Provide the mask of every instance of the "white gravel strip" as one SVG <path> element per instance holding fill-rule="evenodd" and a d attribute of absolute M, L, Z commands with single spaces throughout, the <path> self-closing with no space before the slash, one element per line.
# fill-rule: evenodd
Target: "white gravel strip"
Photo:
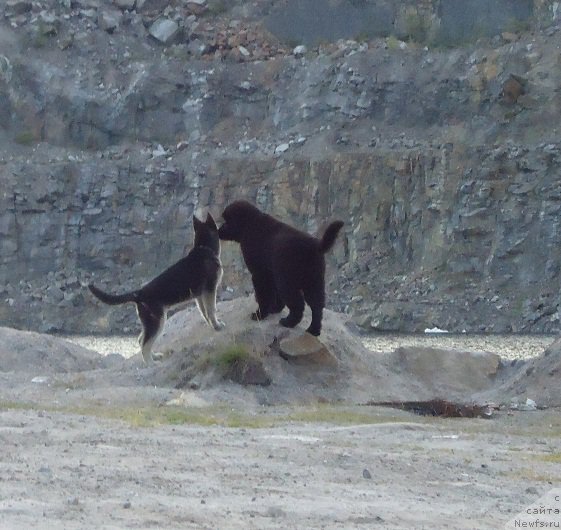
<path fill-rule="evenodd" d="M 489 352 L 496 353 L 507 359 L 520 359 L 532 357 L 538 355 L 558 337 L 551 335 L 490 335 L 468 334 L 390 334 L 382 333 L 374 336 L 364 337 L 363 341 L 366 347 L 375 353 L 383 353 L 390 352 L 401 346 L 420 346 L 476 352 Z M 119 354 L 127 358 L 138 353 L 138 345 L 136 337 L 130 336 L 67 336 L 66 339 L 87 348 L 97 351 L 103 355 L 114 354 Z"/>
<path fill-rule="evenodd" d="M 522 359 L 537 356 L 558 337 L 554 335 L 528 335 L 462 334 L 434 333 L 430 334 L 383 334 L 364 338 L 365 346 L 374 352 L 388 352 L 403 346 L 419 346 L 475 352 L 486 352 L 495 353 L 506 359 Z"/>

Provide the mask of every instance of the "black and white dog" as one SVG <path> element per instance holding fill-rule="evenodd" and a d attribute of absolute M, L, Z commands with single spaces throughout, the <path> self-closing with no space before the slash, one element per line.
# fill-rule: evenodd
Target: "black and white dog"
<path fill-rule="evenodd" d="M 195 235 L 193 248 L 187 255 L 138 290 L 118 295 L 114 295 L 104 292 L 93 285 L 89 285 L 90 291 L 101 301 L 110 305 L 115 305 L 131 302 L 136 304 L 137 313 L 143 328 L 139 338 L 143 360 L 147 363 L 153 359 L 151 351 L 152 345 L 163 329 L 168 309 L 180 306 L 194 298 L 204 319 L 217 331 L 225 326 L 216 317 L 216 295 L 223 273 L 220 257 L 220 243 L 216 223 L 209 213 L 204 223 L 193 215 L 193 224 Z"/>

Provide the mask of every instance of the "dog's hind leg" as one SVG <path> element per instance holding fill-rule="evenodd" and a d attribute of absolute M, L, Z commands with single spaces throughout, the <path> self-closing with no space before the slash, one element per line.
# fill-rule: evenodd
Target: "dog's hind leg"
<path fill-rule="evenodd" d="M 311 288 L 304 290 L 304 299 L 311 309 L 312 319 L 310 324 L 306 331 L 312 335 L 319 336 L 321 332 L 321 328 L 323 312 L 323 309 L 325 305 L 325 295 L 323 282 L 316 282 L 316 284 Z"/>
<path fill-rule="evenodd" d="M 306 331 L 312 335 L 316 336 L 316 337 L 320 335 L 321 331 L 321 325 L 323 313 L 323 306 L 312 306 L 311 309 L 312 316 L 312 320 L 309 326 Z"/>
<path fill-rule="evenodd" d="M 285 304 L 280 297 L 277 291 L 275 289 L 275 293 L 273 298 L 272 298 L 271 304 L 272 303 L 270 310 L 271 313 L 279 313 L 284 309 L 285 305 Z"/>
<path fill-rule="evenodd" d="M 203 296 L 202 295 L 196 298 L 196 303 L 199 310 L 205 321 L 210 325 L 212 325 L 209 319 L 205 305 L 203 300 Z"/>
<path fill-rule="evenodd" d="M 156 339 L 162 331 L 165 321 L 165 312 L 162 307 L 151 307 L 147 304 L 141 302 L 137 304 L 137 312 L 143 326 L 143 330 L 139 338 L 142 356 L 145 363 L 148 363 L 153 360 L 152 351 L 152 347 Z"/>
<path fill-rule="evenodd" d="M 304 299 L 312 311 L 312 321 L 306 331 L 311 335 L 318 337 L 321 332 L 321 322 L 323 315 L 323 309 L 325 306 L 325 289 L 324 274 L 318 274 L 312 278 L 308 278 L 307 284 L 304 290 Z"/>
<path fill-rule="evenodd" d="M 292 328 L 299 324 L 302 319 L 305 305 L 304 301 L 304 297 L 301 291 L 297 290 L 287 289 L 280 289 L 280 294 L 289 310 L 289 314 L 278 322 L 285 327 Z"/>

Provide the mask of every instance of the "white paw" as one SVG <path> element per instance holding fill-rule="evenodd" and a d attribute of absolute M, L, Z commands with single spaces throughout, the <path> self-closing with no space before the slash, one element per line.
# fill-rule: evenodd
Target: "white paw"
<path fill-rule="evenodd" d="M 225 325 L 223 321 L 217 320 L 215 324 L 214 325 L 214 329 L 217 331 L 219 331 L 225 328 Z"/>

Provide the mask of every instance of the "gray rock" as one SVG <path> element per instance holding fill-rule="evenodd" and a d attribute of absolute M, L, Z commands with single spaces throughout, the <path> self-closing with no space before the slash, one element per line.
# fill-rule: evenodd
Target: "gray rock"
<path fill-rule="evenodd" d="M 10 12 L 15 15 L 21 15 L 29 12 L 32 10 L 33 4 L 31 0 L 6 0 L 6 9 Z"/>
<path fill-rule="evenodd" d="M 114 0 L 115 5 L 120 8 L 124 10 L 130 10 L 134 9 L 136 2 L 136 0 Z"/>
<path fill-rule="evenodd" d="M 290 145 L 287 143 L 282 143 L 275 148 L 275 154 L 281 154 L 285 152 L 289 149 Z"/>
<path fill-rule="evenodd" d="M 56 287 L 66 294 L 60 305 L 45 276 L 51 271 L 90 271 L 131 288 L 180 256 L 191 233 L 188 220 L 195 209 L 219 212 L 233 196 L 246 196 L 285 221 L 315 234 L 329 218 L 343 217 L 346 229 L 328 256 L 328 306 L 353 313 L 367 330 L 417 331 L 436 326 L 454 331 L 558 332 L 561 297 L 553 287 L 560 282 L 561 186 L 555 177 L 561 160 L 556 102 L 550 88 L 561 85 L 557 50 L 542 26 L 552 20 L 551 5 L 534 3 L 535 21 L 521 4 L 468 0 L 470 22 L 488 12 L 490 27 L 504 26 L 506 12 L 535 29 L 531 37 L 521 31 L 517 42 L 495 41 L 494 54 L 471 45 L 432 52 L 424 46 L 387 50 L 369 35 L 392 27 L 407 33 L 406 9 L 393 2 L 306 2 L 270 7 L 265 24 L 278 36 L 286 29 L 292 41 L 308 46 L 305 61 L 295 60 L 292 46 L 274 61 L 260 61 L 277 55 L 283 47 L 244 20 L 250 15 L 258 17 L 253 3 L 232 7 L 239 21 L 225 22 L 212 11 L 199 19 L 186 2 L 166 0 L 73 0 L 69 17 L 69 2 L 31 2 L 12 0 L 0 3 L 0 15 L 14 28 L 1 30 L 2 52 L 0 59 L 0 163 L 3 179 L 0 197 L 0 283 L 11 288 L 0 311 L 2 323 L 27 328 L 67 326 L 72 332 L 94 323 L 103 330 L 135 326 L 135 316 L 125 309 L 113 308 L 102 316 L 87 296 L 78 312 L 79 299 L 63 281 Z M 236 286 L 236 296 L 253 290 L 240 254 L 224 248 L 225 283 Z M 459 22 L 448 0 L 435 12 L 428 1 L 421 5 L 440 28 L 436 43 Z M 176 36 L 160 35 L 166 48 L 156 46 L 145 30 L 159 17 L 169 21 Z M 499 96 L 521 74 L 517 82 L 529 93 L 512 94 L 512 103 Z M 466 39 L 473 24 L 457 29 Z M 42 311 L 24 310 L 38 303 L 43 298 Z M 190 40 L 174 46 L 186 33 Z M 28 38 L 34 39 L 31 59 Z"/>
<path fill-rule="evenodd" d="M 164 18 L 158 18 L 150 27 L 148 31 L 154 38 L 161 42 L 166 44 L 170 43 L 177 34 L 179 30 L 179 25 L 174 21 L 170 19 Z"/>
<path fill-rule="evenodd" d="M 192 13 L 197 16 L 201 15 L 207 11 L 207 0 L 187 0 L 186 5 L 187 9 Z"/>
<path fill-rule="evenodd" d="M 297 363 L 309 363 L 327 366 L 337 366 L 337 359 L 318 338 L 307 333 L 305 333 L 300 336 L 281 340 L 279 344 L 279 355 L 286 360 Z"/>
<path fill-rule="evenodd" d="M 136 0 L 136 7 L 143 12 L 164 12 L 165 8 L 169 6 L 172 0 Z"/>
<path fill-rule="evenodd" d="M 121 22 L 123 16 L 121 12 L 114 10 L 102 10 L 98 15 L 98 23 L 100 28 L 107 32 L 111 33 L 116 30 L 119 26 Z"/>

